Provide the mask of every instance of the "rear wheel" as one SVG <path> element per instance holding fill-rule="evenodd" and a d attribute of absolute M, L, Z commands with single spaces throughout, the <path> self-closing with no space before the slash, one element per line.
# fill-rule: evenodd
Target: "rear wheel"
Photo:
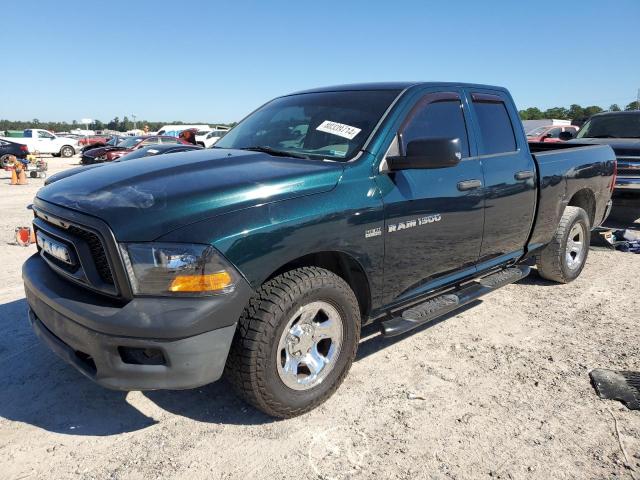
<path fill-rule="evenodd" d="M 75 151 L 73 147 L 69 146 L 63 146 L 60 151 L 60 155 L 65 158 L 67 158 L 72 157 L 75 153 Z"/>
<path fill-rule="evenodd" d="M 10 162 L 10 159 L 11 155 L 7 154 L 0 156 L 0 164 L 2 168 L 7 168 L 11 166 L 12 166 L 12 162 Z"/>
<path fill-rule="evenodd" d="M 564 212 L 552 241 L 536 255 L 536 261 L 538 272 L 543 278 L 562 283 L 567 283 L 577 278 L 583 269 L 589 252 L 590 234 L 590 223 L 586 212 L 581 207 L 567 206 Z"/>
<path fill-rule="evenodd" d="M 240 320 L 229 356 L 226 373 L 239 395 L 249 403 L 271 416 L 287 418 L 302 414 L 316 407 L 330 397 L 343 381 L 351 365 L 357 349 L 360 332 L 360 311 L 354 293 L 344 280 L 331 272 L 317 267 L 306 267 L 289 271 L 265 283 L 250 302 Z"/>

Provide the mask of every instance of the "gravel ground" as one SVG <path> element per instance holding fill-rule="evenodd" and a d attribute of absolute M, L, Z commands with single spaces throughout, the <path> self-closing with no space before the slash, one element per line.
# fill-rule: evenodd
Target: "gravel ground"
<path fill-rule="evenodd" d="M 41 345 L 28 326 L 20 273 L 21 263 L 36 250 L 11 244 L 16 225 L 29 225 L 31 214 L 25 208 L 43 181 L 34 179 L 27 187 L 9 186 L 7 173 L 0 170 L 0 194 L 4 207 L 0 220 L 0 285 L 0 478 L 124 478 L 131 479 L 178 478 L 362 479 L 375 478 L 494 478 L 585 479 L 640 478 L 640 411 L 630 412 L 618 402 L 599 400 L 589 383 L 588 371 L 595 368 L 640 370 L 640 255 L 594 250 L 580 279 L 568 285 L 552 285 L 533 274 L 519 283 L 504 288 L 443 321 L 399 339 L 383 340 L 371 329 L 365 330 L 358 358 L 342 387 L 327 403 L 307 415 L 288 421 L 274 421 L 235 399 L 224 382 L 189 391 L 113 393 L 91 383 Z M 67 168 L 78 160 L 50 159 L 51 171 Z"/>

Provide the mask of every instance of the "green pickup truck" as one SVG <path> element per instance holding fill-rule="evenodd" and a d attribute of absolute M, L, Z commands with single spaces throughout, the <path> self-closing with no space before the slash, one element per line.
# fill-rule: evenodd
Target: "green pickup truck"
<path fill-rule="evenodd" d="M 568 283 L 580 274 L 587 258 L 590 230 L 603 222 L 609 212 L 616 167 L 615 155 L 609 146 L 527 144 L 515 105 L 505 88 L 453 83 L 383 83 L 322 88 L 280 97 L 260 107 L 219 140 L 212 149 L 142 158 L 73 172 L 39 190 L 33 206 L 38 252 L 24 263 L 23 275 L 32 329 L 61 357 L 100 385 L 120 390 L 192 388 L 218 380 L 225 374 L 243 398 L 271 416 L 289 417 L 305 413 L 327 399 L 343 381 L 356 355 L 362 324 L 378 321 L 383 336 L 402 335 L 528 274 L 534 264 L 542 278 Z"/>

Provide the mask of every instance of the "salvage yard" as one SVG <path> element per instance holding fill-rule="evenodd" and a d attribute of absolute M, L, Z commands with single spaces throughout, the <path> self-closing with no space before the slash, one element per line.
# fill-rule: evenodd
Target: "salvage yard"
<path fill-rule="evenodd" d="M 30 225 L 31 214 L 26 207 L 44 180 L 31 178 L 29 186 L 9 186 L 9 174 L 0 170 L 0 197 L 4 199 L 0 222 L 0 254 L 3 258 L 0 285 L 0 479 L 61 478 L 241 478 L 300 479 L 439 478 L 640 479 L 640 415 L 617 402 L 600 400 L 589 383 L 590 369 L 640 370 L 640 255 L 593 249 L 583 274 L 570 285 L 555 285 L 535 275 L 497 291 L 441 322 L 397 339 L 381 339 L 374 328 L 366 327 L 356 361 L 342 387 L 320 408 L 293 420 L 275 421 L 237 400 L 224 381 L 191 391 L 113 392 L 93 384 L 39 342 L 28 325 L 19 267 L 36 249 L 13 244 L 15 226 Z M 78 157 L 49 159 L 50 174 L 77 165 Z"/>

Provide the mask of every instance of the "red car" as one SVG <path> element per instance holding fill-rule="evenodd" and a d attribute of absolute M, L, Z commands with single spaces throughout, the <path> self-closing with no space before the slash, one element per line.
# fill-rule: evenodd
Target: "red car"
<path fill-rule="evenodd" d="M 92 135 L 90 136 L 86 136 L 78 140 L 78 144 L 82 146 L 87 146 L 97 144 L 99 143 L 106 144 L 110 137 L 109 135 Z"/>
<path fill-rule="evenodd" d="M 128 137 L 123 140 L 116 146 L 98 148 L 90 152 L 94 157 L 94 162 L 109 161 L 115 160 L 128 153 L 143 147 L 156 144 L 189 144 L 183 140 L 170 136 L 137 136 L 133 137 Z"/>
<path fill-rule="evenodd" d="M 579 127 L 572 125 L 568 125 L 564 126 L 542 126 L 532 130 L 526 134 L 528 142 L 543 142 L 556 143 L 566 141 L 560 138 L 561 132 L 569 132 L 574 139 L 579 129 Z"/>

